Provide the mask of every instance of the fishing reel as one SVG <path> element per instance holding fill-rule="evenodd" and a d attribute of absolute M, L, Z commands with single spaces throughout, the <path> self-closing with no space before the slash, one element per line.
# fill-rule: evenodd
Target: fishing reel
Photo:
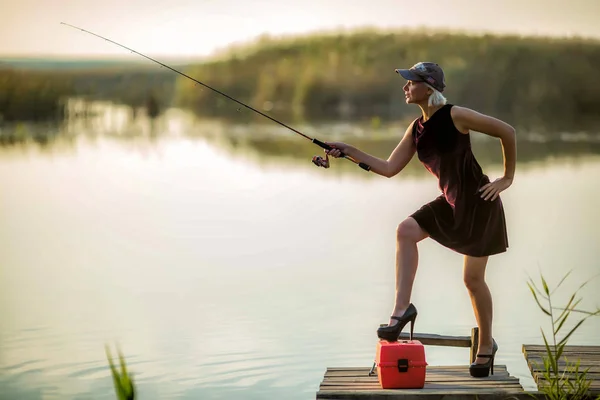
<path fill-rule="evenodd" d="M 324 159 L 320 156 L 316 156 L 315 154 L 312 159 L 313 164 L 314 164 L 318 167 L 329 168 L 330 166 L 329 161 L 328 159 Z"/>

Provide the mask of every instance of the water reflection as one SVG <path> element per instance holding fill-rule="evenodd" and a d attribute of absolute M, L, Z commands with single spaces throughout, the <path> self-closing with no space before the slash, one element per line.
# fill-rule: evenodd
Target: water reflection
<path fill-rule="evenodd" d="M 341 159 L 326 173 L 310 164 L 310 157 L 320 149 L 304 139 L 271 125 L 245 126 L 196 119 L 181 110 L 171 110 L 153 122 L 115 109 L 112 119 L 98 115 L 67 121 L 40 143 L 32 138 L 5 145 L 0 158 L 0 182 L 7 193 L 0 205 L 0 241 L 6 245 L 0 255 L 0 292 L 5 300 L 0 303 L 0 393 L 23 399 L 53 398 L 102 399 L 115 398 L 104 356 L 104 343 L 120 342 L 140 386 L 140 398 L 284 398 L 301 400 L 313 398 L 326 367 L 335 366 L 370 366 L 374 353 L 374 327 L 385 320 L 393 291 L 394 230 L 401 219 L 438 193 L 432 179 L 371 179 L 368 183 L 358 178 L 374 176 Z M 495 298 L 495 333 L 501 346 L 500 360 L 528 389 L 534 385 L 521 351 L 522 343 L 541 343 L 539 326 L 547 330 L 547 319 L 537 308 L 524 282 L 541 268 L 553 286 L 569 267 L 576 269 L 561 295 L 561 304 L 580 283 L 598 272 L 600 221 L 597 211 L 598 186 L 589 182 L 600 173 L 600 161 L 585 159 L 597 155 L 596 141 L 538 141 L 531 137 L 519 150 L 523 166 L 544 164 L 523 173 L 505 197 L 511 249 L 490 262 L 488 279 Z M 417 332 L 466 336 L 475 322 L 462 279 L 460 257 L 428 240 L 420 247 L 420 267 L 414 293 L 420 312 Z M 343 137 L 374 153 L 385 157 L 395 144 L 391 131 L 402 131 L 401 126 L 381 128 L 371 139 L 368 126 L 333 124 L 316 127 L 300 126 L 303 131 L 336 139 Z M 466 349 L 427 348 L 430 364 L 462 364 L 469 358 Z M 498 141 L 473 140 L 482 163 L 500 169 L 502 158 Z M 571 339 L 577 344 L 597 344 L 600 320 L 587 322 Z M 600 303 L 596 282 L 583 290 L 581 308 L 591 309 Z M 426 174 L 417 163 L 411 173 Z M 40 134 L 49 127 L 33 126 Z M 580 164 L 576 169 L 561 159 Z M 160 156 L 139 157 L 152 151 Z M 281 165 L 293 166 L 281 174 Z"/>
<path fill-rule="evenodd" d="M 157 118 L 150 118 L 130 107 L 109 102 L 96 102 L 84 107 L 77 101 L 73 101 L 63 123 L 36 124 L 32 123 L 19 123 L 0 127 L 0 148 L 30 150 L 33 146 L 45 153 L 68 152 L 77 152 L 79 142 L 85 141 L 86 145 L 97 144 L 99 140 L 111 140 L 128 147 L 133 151 L 156 151 L 165 141 L 180 138 L 205 141 L 235 157 L 249 158 L 259 163 L 274 163 L 300 165 L 315 168 L 310 161 L 313 155 L 323 155 L 322 149 L 293 132 L 270 121 L 255 123 L 241 124 L 230 121 L 199 119 L 190 113 L 179 109 L 170 109 Z M 600 154 L 600 133 L 589 132 L 555 133 L 518 132 L 518 161 L 524 167 L 559 159 L 565 162 L 576 164 L 587 157 Z M 293 127 L 319 140 L 339 140 L 348 142 L 378 157 L 387 158 L 398 142 L 408 121 L 375 127 L 359 123 L 336 123 L 313 125 L 297 125 Z M 472 134 L 472 142 L 475 154 L 484 167 L 501 167 L 503 162 L 500 141 L 478 134 Z M 365 172 L 346 160 L 334 160 L 333 174 L 351 172 L 365 176 Z M 415 158 L 404 171 L 404 175 L 423 175 L 427 173 Z"/>

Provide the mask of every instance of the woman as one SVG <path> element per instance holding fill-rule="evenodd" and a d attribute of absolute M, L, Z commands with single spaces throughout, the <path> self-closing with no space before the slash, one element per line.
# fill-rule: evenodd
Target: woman
<path fill-rule="evenodd" d="M 339 157 L 342 152 L 358 161 L 370 165 L 372 172 L 390 178 L 402 171 L 416 153 L 426 169 L 438 178 L 441 195 L 406 218 L 397 228 L 396 263 L 396 296 L 389 324 L 378 329 L 378 338 L 392 341 L 396 340 L 404 326 L 410 321 L 411 340 L 417 311 L 410 299 L 418 262 L 417 243 L 429 237 L 446 247 L 464 255 L 464 281 L 470 296 L 479 331 L 478 354 L 469 369 L 472 376 L 483 377 L 493 373 L 493 362 L 498 347 L 492 336 L 492 298 L 485 280 L 485 270 L 489 256 L 507 251 L 508 243 L 503 206 L 499 194 L 512 185 L 516 162 L 515 128 L 502 121 L 466 108 L 448 104 L 442 93 L 445 87 L 444 71 L 435 63 L 421 62 L 408 69 L 395 69 L 407 82 L 404 87 L 406 103 L 419 105 L 422 115 L 410 124 L 401 140 L 387 160 L 379 159 L 345 143 L 329 142 L 333 149 L 325 151 L 326 156 Z M 483 172 L 471 150 L 470 131 L 476 131 L 501 139 L 504 156 L 504 175 L 492 182 Z"/>

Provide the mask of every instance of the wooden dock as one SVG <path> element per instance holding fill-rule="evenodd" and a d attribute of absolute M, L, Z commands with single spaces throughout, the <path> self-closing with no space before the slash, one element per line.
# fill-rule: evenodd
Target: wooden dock
<path fill-rule="evenodd" d="M 317 393 L 316 399 L 350 399 L 373 400 L 378 399 L 395 400 L 420 400 L 424 398 L 431 400 L 441 400 L 448 397 L 464 399 L 496 400 L 517 399 L 533 399 L 530 395 L 526 394 L 518 379 L 509 375 L 505 365 L 494 365 L 494 375 L 486 378 L 473 378 L 469 375 L 468 364 L 460 366 L 427 366 L 425 386 L 421 389 L 381 389 L 376 372 L 369 377 L 370 367 L 358 368 L 328 368 L 326 373 Z"/>
<path fill-rule="evenodd" d="M 474 359 L 477 351 L 478 333 L 477 328 L 473 328 L 470 336 L 446 336 L 427 334 L 413 334 L 413 339 L 421 341 L 424 345 L 435 346 L 466 347 L 470 349 L 468 357 L 463 365 L 455 366 L 427 366 L 425 384 L 423 389 L 382 389 L 379 383 L 376 369 L 370 374 L 372 367 L 328 368 L 321 383 L 316 396 L 317 400 L 333 399 L 372 400 L 378 399 L 395 400 L 420 400 L 424 398 L 428 400 L 439 400 L 451 398 L 488 400 L 525 399 L 531 400 L 540 397 L 526 392 L 520 383 L 519 379 L 510 375 L 505 365 L 494 365 L 494 375 L 484 378 L 474 378 L 469 375 L 468 366 Z M 408 335 L 403 333 L 399 339 L 408 339 Z"/>
<path fill-rule="evenodd" d="M 559 370 L 569 376 L 574 377 L 575 373 L 567 371 L 567 364 L 572 364 L 579 360 L 580 364 L 579 370 L 580 372 L 588 369 L 586 377 L 592 381 L 588 393 L 593 396 L 600 396 L 600 346 L 585 346 L 569 345 L 564 348 L 562 357 L 559 361 Z M 522 350 L 539 391 L 549 383 L 543 376 L 544 366 L 543 357 L 546 353 L 546 349 L 544 345 L 540 345 L 524 344 Z"/>

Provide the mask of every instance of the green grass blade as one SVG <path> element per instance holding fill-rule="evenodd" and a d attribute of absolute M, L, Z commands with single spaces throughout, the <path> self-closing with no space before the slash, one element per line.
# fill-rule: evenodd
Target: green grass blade
<path fill-rule="evenodd" d="M 562 313 L 558 316 L 557 321 L 560 321 L 563 316 L 568 312 L 572 311 L 572 309 L 582 300 L 580 299 L 574 304 L 573 304 L 576 294 L 574 293 L 569 300 L 567 304 L 564 308 L 556 308 L 557 309 L 562 309 Z"/>
<path fill-rule="evenodd" d="M 563 353 L 564 348 L 566 344 L 567 343 L 564 343 L 557 345 L 557 348 L 555 356 L 557 360 L 559 360 Z"/>
<path fill-rule="evenodd" d="M 542 275 L 541 274 L 541 279 L 544 291 L 544 292 L 548 297 L 550 294 L 550 292 L 547 283 Z"/>
<path fill-rule="evenodd" d="M 554 335 L 556 336 L 566 321 L 570 315 L 570 312 L 565 312 L 567 313 L 560 314 L 564 316 L 558 320 L 558 324 L 554 331 Z"/>
<path fill-rule="evenodd" d="M 547 298 L 543 292 L 537 286 L 533 280 L 533 279 L 530 278 L 529 281 L 528 286 L 530 286 L 530 289 L 534 290 L 542 297 L 547 300 Z"/>
<path fill-rule="evenodd" d="M 121 370 L 120 373 L 113 361 L 109 347 L 106 344 L 105 348 L 106 354 L 111 372 L 114 387 L 118 400 L 135 400 L 135 390 L 133 380 L 127 370 L 124 357 L 120 350 L 118 350 Z"/>
<path fill-rule="evenodd" d="M 573 270 L 571 269 L 566 273 L 556 286 L 552 292 L 553 293 L 557 290 L 571 273 Z"/>
<path fill-rule="evenodd" d="M 529 287 L 532 293 L 535 300 L 539 307 L 546 315 L 551 316 L 551 314 L 548 310 L 543 307 L 539 300 L 535 291 L 532 287 L 532 286 L 528 284 Z"/>
<path fill-rule="evenodd" d="M 558 374 L 558 369 L 557 362 L 549 345 L 545 334 L 542 329 L 542 335 L 546 349 L 547 353 L 548 360 L 551 368 L 551 370 L 555 375 Z"/>
<path fill-rule="evenodd" d="M 122 373 L 121 382 L 121 386 L 126 399 L 130 400 L 134 399 L 134 389 L 132 380 L 127 370 L 123 354 L 119 351 L 119 355 Z"/>

